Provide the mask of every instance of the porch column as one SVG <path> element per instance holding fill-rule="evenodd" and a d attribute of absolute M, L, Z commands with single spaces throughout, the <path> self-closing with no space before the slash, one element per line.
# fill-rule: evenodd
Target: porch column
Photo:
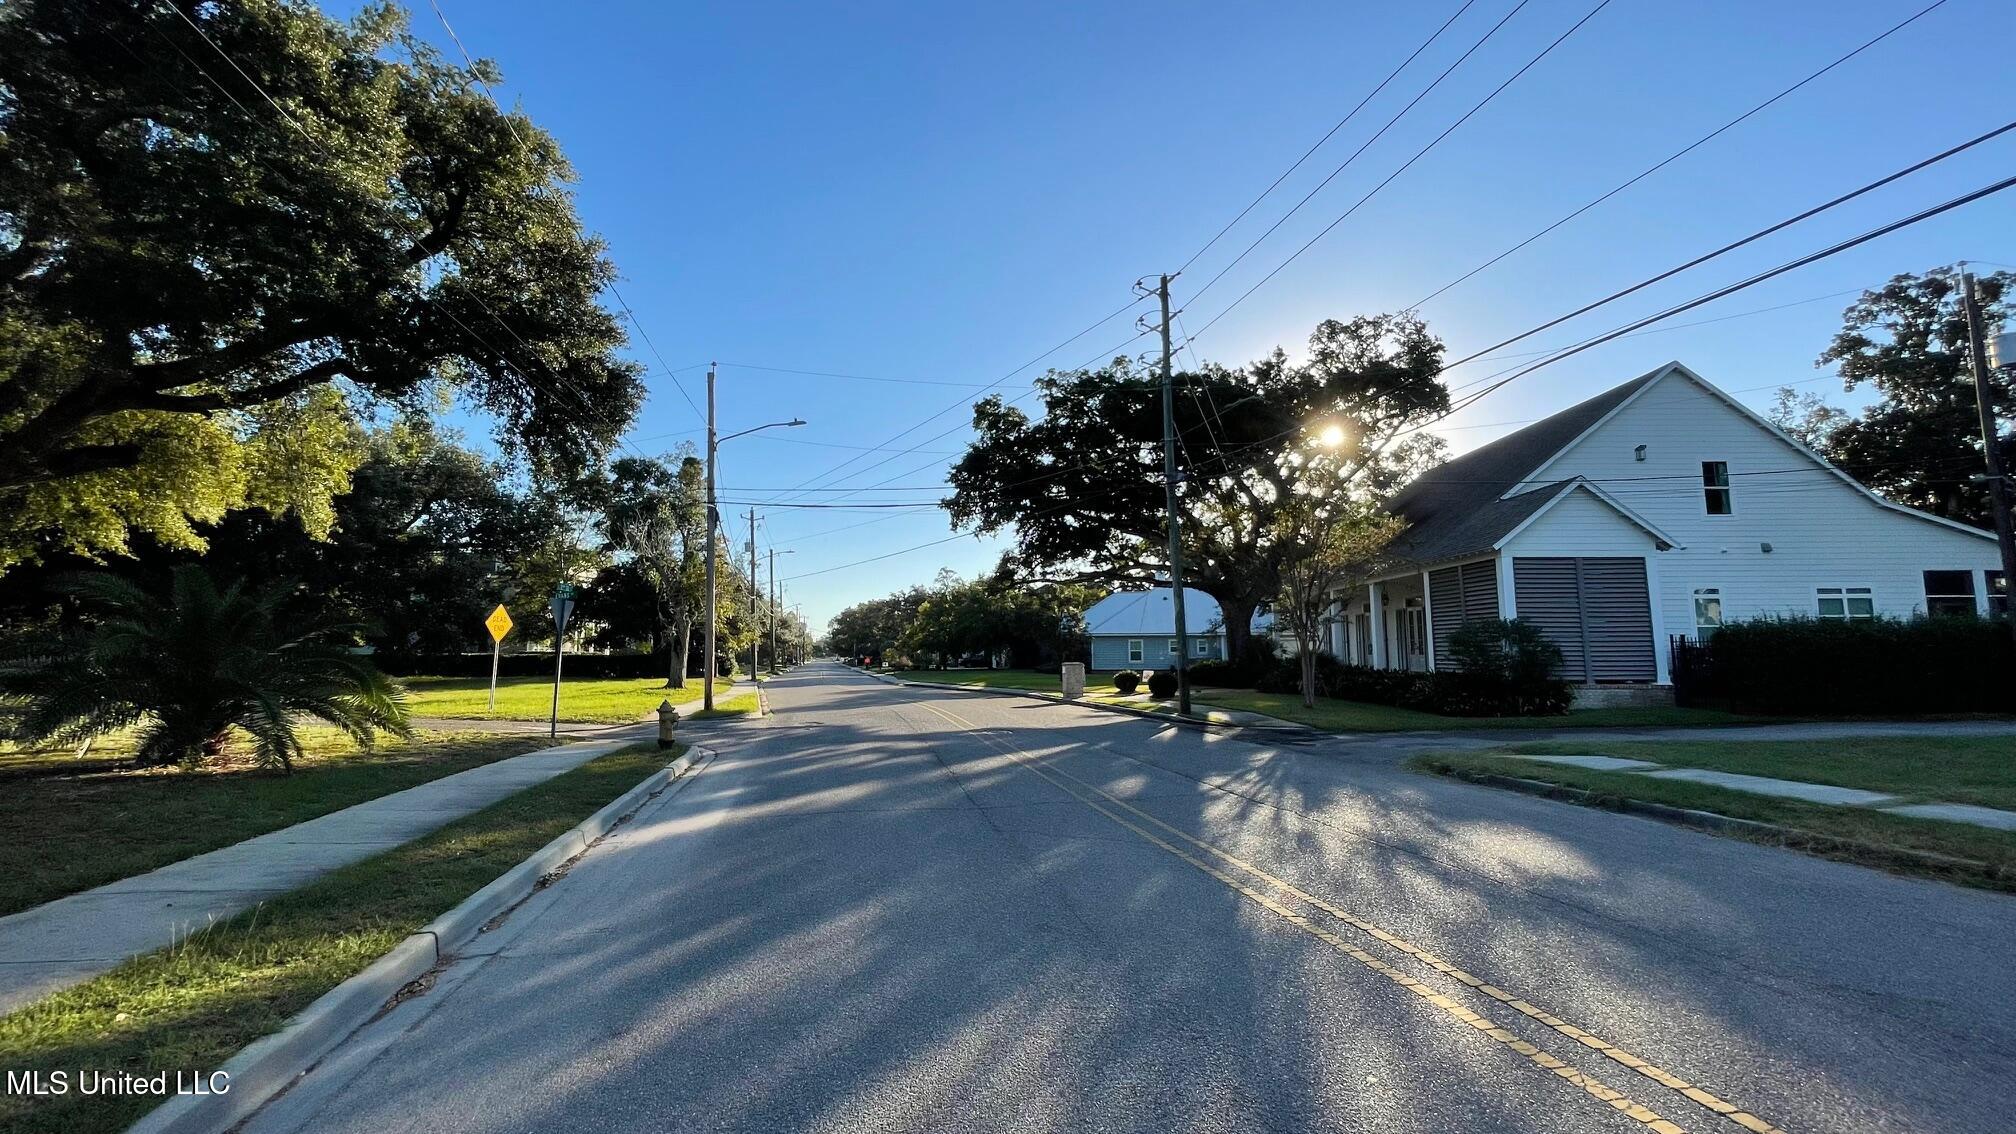
<path fill-rule="evenodd" d="M 1368 606 L 1371 635 L 1371 667 L 1382 669 L 1387 667 L 1387 636 L 1385 628 L 1385 614 L 1383 584 L 1379 582 L 1369 584 L 1369 599 Z"/>
<path fill-rule="evenodd" d="M 1426 668 L 1428 672 L 1435 672 L 1437 664 L 1435 649 L 1432 597 L 1429 581 L 1429 572 L 1424 568 L 1420 573 L 1423 601 L 1425 640 L 1424 644 Z"/>
<path fill-rule="evenodd" d="M 1511 620 L 1517 617 L 1514 564 L 1511 556 L 1501 554 L 1494 562 L 1496 568 L 1499 614 L 1503 620 Z"/>

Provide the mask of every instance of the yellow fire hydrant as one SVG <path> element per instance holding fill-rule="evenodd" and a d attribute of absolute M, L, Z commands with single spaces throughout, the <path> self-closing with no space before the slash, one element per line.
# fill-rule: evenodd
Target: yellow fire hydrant
<path fill-rule="evenodd" d="M 670 703 L 669 699 L 665 699 L 657 709 L 659 721 L 657 745 L 659 749 L 667 749 L 674 746 L 674 737 L 679 711 Z"/>

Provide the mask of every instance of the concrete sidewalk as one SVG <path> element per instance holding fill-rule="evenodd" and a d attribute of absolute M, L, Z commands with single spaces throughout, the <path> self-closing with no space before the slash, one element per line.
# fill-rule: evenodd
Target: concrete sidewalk
<path fill-rule="evenodd" d="M 0 1014 L 109 970 L 128 957 L 165 947 L 263 900 L 296 889 L 329 872 L 413 840 L 459 818 L 629 744 L 656 736 L 654 726 L 617 726 L 592 741 L 562 745 L 467 770 L 0 919 Z"/>

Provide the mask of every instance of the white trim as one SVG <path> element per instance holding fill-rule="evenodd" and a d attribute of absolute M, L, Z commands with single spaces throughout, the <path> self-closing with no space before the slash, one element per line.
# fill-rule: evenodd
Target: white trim
<path fill-rule="evenodd" d="M 1127 662 L 1135 664 L 1145 663 L 1145 639 L 1128 638 L 1126 642 Z"/>
<path fill-rule="evenodd" d="M 1427 672 L 1435 672 L 1436 667 L 1435 643 L 1433 626 L 1432 599 L 1429 572 L 1425 568 L 1420 572 L 1425 628 L 1424 656 Z"/>
<path fill-rule="evenodd" d="M 1647 599 L 1650 615 L 1653 653 L 1655 660 L 1655 685 L 1671 685 L 1669 642 L 1663 619 L 1663 608 L 1661 584 L 1658 569 L 1658 556 L 1648 554 L 1644 559 L 1647 582 Z"/>
<path fill-rule="evenodd" d="M 1498 601 L 1501 619 L 1510 620 L 1517 618 L 1515 583 L 1512 557 L 1501 554 L 1495 558 L 1498 583 Z"/>
<path fill-rule="evenodd" d="M 1586 491 L 1630 522 L 1669 548 L 1679 548 L 1683 545 L 1643 517 L 1586 479 L 1578 476 L 1569 480 L 1553 497 L 1523 520 L 1494 544 L 1492 550 L 1502 552 L 1507 545 L 1577 489 Z"/>
<path fill-rule="evenodd" d="M 1997 538 L 1993 533 L 1888 500 L 1839 469 L 1817 453 L 1744 404 L 1724 392 L 1675 359 L 1657 370 L 1639 388 L 1545 460 L 1533 468 L 1498 499 L 1506 499 L 1519 494 L 1516 490 L 1522 486 L 1546 483 L 1543 473 L 1579 443 L 1611 420 L 1672 373 L 1679 373 L 1797 452 L 1829 471 L 1838 479 L 1881 507 L 1992 541 Z"/>
<path fill-rule="evenodd" d="M 1384 595 L 1383 582 L 1372 582 L 1369 586 L 1368 611 L 1371 634 L 1371 667 L 1377 669 L 1386 668 L 1388 645 L 1385 624 Z"/>

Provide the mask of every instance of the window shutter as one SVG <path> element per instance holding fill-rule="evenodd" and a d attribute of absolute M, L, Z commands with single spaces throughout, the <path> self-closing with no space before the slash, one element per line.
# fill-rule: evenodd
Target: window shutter
<path fill-rule="evenodd" d="M 1457 628 L 1469 621 L 1498 618 L 1497 571 L 1493 562 L 1486 559 L 1430 572 L 1429 583 L 1436 665 L 1439 670 L 1458 668 L 1449 656 L 1449 640 Z"/>
<path fill-rule="evenodd" d="M 1656 662 L 1653 655 L 1649 591 L 1644 560 L 1636 557 L 1539 557 L 1515 559 L 1515 594 L 1520 617 L 1536 624 L 1563 652 L 1563 677 L 1586 682 L 1650 682 L 1656 679 Z"/>
<path fill-rule="evenodd" d="M 1561 557 L 1521 557 L 1514 560 L 1515 603 L 1520 618 L 1537 626 L 1562 652 L 1561 677 L 1571 681 L 1588 682 L 1594 680 L 1586 664 L 1578 590 L 1577 559 Z"/>

